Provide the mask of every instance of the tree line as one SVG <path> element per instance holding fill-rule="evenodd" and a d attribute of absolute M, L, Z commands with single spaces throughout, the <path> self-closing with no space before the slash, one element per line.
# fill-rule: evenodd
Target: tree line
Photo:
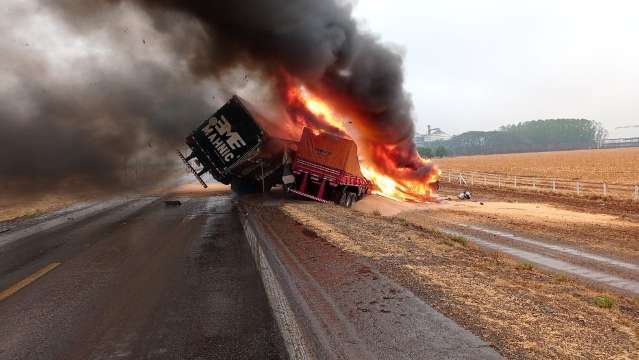
<path fill-rule="evenodd" d="M 504 126 L 495 131 L 471 131 L 454 136 L 448 140 L 430 142 L 423 148 L 418 149 L 422 156 L 433 157 L 441 157 L 449 155 L 463 155 L 509 153 L 598 148 L 608 133 L 599 122 L 585 119 L 548 119 L 522 122 L 516 124 Z"/>

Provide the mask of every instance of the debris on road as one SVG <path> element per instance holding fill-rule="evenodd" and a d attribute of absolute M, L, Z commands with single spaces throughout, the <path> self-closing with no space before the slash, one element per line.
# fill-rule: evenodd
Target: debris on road
<path fill-rule="evenodd" d="M 177 200 L 168 200 L 164 201 L 166 206 L 170 206 L 174 207 L 176 206 L 180 206 L 182 205 L 181 201 Z"/>
<path fill-rule="evenodd" d="M 470 191 L 464 191 L 458 195 L 458 198 L 461 200 L 470 200 L 472 195 Z"/>

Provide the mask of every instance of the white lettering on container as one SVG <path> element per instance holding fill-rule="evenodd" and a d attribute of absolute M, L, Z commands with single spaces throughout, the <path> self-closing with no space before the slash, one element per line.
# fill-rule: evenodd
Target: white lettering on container
<path fill-rule="evenodd" d="M 232 150 L 237 150 L 247 145 L 244 139 L 237 132 L 233 131 L 232 127 L 228 120 L 222 115 L 221 119 L 214 117 L 211 118 L 206 126 L 202 129 L 203 133 L 207 136 L 219 154 L 224 160 L 225 162 L 229 162 L 235 158 L 235 156 Z"/>

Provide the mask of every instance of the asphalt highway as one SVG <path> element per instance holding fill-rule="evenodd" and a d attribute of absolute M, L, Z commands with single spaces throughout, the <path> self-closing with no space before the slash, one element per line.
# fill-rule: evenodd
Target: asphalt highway
<path fill-rule="evenodd" d="M 122 205 L 75 223 L 37 233 L 0 247 L 0 359 L 277 359 L 285 357 L 282 342 L 270 313 L 265 293 L 247 248 L 231 195 L 183 198 L 181 206 L 167 206 L 160 200 Z"/>

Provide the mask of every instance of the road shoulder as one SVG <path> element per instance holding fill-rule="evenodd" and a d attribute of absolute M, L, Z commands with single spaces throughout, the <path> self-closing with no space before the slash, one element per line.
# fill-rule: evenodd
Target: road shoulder
<path fill-rule="evenodd" d="M 295 201 L 282 201 L 280 205 L 260 208 L 269 223 L 289 221 L 288 225 L 281 225 L 284 233 L 295 233 L 303 253 L 315 254 L 330 253 L 330 257 L 356 259 L 360 262 L 368 262 L 373 277 L 376 271 L 411 291 L 426 303 L 480 337 L 507 357 L 550 358 L 606 358 L 628 354 L 639 349 L 639 301 L 582 283 L 570 277 L 549 273 L 493 251 L 486 251 L 460 239 L 456 239 L 428 228 L 416 226 L 401 218 L 376 216 L 334 206 Z M 593 300 L 600 295 L 615 300 L 613 308 L 599 308 Z M 369 302 L 377 300 L 370 299 L 366 308 L 370 311 L 380 310 L 381 304 Z M 331 276 L 325 282 L 327 286 L 340 281 L 339 277 Z M 308 258 L 309 262 L 325 262 L 320 258 Z M 329 272 L 332 266 L 325 266 L 324 271 Z M 311 238 L 299 237 L 300 232 Z M 322 251 L 312 250 L 315 245 Z"/>
<path fill-rule="evenodd" d="M 312 347 L 317 350 L 331 349 L 330 358 L 417 358 L 427 356 L 432 359 L 461 358 L 499 359 L 500 355 L 486 343 L 434 309 L 410 291 L 382 273 L 367 258 L 345 252 L 325 241 L 315 233 L 307 232 L 303 226 L 281 212 L 274 201 L 266 206 L 255 203 L 249 209 L 275 239 L 270 241 L 292 280 L 298 299 L 302 297 L 307 308 L 301 316 L 305 331 L 314 333 L 307 337 L 316 342 Z M 328 356 L 324 352 L 320 357 Z"/>

